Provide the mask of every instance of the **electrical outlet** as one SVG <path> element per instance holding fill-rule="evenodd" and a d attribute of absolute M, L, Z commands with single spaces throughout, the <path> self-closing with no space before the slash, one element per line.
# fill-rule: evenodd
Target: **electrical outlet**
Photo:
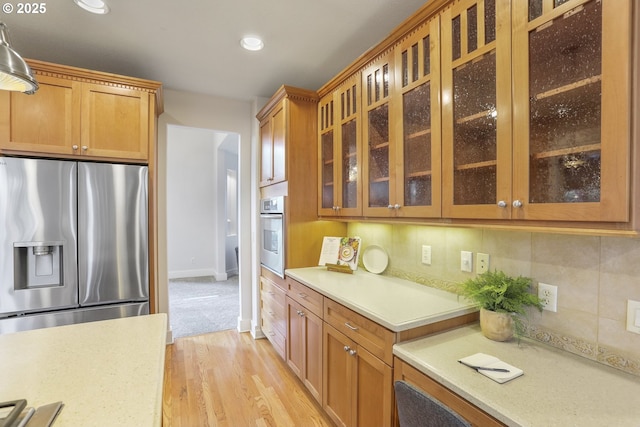
<path fill-rule="evenodd" d="M 487 254 L 481 253 L 477 253 L 476 272 L 479 274 L 486 273 L 489 269 L 489 262 L 490 256 Z"/>
<path fill-rule="evenodd" d="M 461 271 L 466 272 L 472 272 L 473 270 L 473 253 L 469 251 L 461 251 Z"/>
<path fill-rule="evenodd" d="M 421 260 L 423 264 L 427 265 L 431 265 L 431 246 L 427 245 L 422 245 L 422 251 Z"/>
<path fill-rule="evenodd" d="M 557 286 L 547 284 L 543 283 L 538 283 L 538 297 L 542 300 L 543 304 L 543 309 L 548 311 L 557 312 Z"/>

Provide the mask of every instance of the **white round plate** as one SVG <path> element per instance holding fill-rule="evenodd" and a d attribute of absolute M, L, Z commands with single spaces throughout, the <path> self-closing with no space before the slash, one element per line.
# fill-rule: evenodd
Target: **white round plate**
<path fill-rule="evenodd" d="M 385 250 L 381 247 L 377 245 L 370 245 L 363 251 L 363 263 L 366 270 L 370 272 L 375 274 L 379 274 L 383 272 L 386 268 L 388 264 L 388 255 Z"/>

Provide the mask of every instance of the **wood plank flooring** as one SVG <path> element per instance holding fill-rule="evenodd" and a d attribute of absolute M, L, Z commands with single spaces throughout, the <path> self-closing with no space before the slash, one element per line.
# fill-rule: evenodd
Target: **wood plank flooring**
<path fill-rule="evenodd" d="M 190 337 L 180 338 L 166 348 L 165 373 L 163 396 L 163 427 L 207 427 L 211 426 L 238 427 L 296 426 L 333 427 L 334 425 L 319 405 L 311 396 L 266 339 L 254 340 L 249 333 L 238 333 L 235 329 Z"/>

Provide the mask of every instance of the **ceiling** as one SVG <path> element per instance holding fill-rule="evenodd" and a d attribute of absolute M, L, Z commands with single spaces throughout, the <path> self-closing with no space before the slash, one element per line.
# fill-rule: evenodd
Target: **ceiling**
<path fill-rule="evenodd" d="M 0 19 L 8 25 L 13 48 L 23 57 L 107 72 L 160 81 L 165 88 L 247 100 L 257 97 L 269 97 L 283 84 L 317 90 L 366 51 L 384 39 L 391 31 L 422 6 L 426 0 L 137 0 L 105 0 L 111 10 L 108 15 L 95 15 L 78 8 L 72 0 L 54 0 L 46 3 L 46 12 L 41 14 L 23 14 L 0 12 Z M 240 48 L 239 41 L 244 35 L 257 35 L 264 39 L 265 48 L 258 52 L 250 52 Z"/>

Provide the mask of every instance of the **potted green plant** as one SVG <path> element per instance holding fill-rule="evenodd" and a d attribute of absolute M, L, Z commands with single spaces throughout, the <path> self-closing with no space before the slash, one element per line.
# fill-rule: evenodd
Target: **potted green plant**
<path fill-rule="evenodd" d="M 524 324 L 522 319 L 526 314 L 526 307 L 533 307 L 542 312 L 543 302 L 539 297 L 531 292 L 532 288 L 532 279 L 523 276 L 511 277 L 501 271 L 488 271 L 466 281 L 461 284 L 461 293 L 470 300 L 476 303 L 480 310 L 480 323 L 482 332 L 487 338 L 498 341 L 508 341 L 515 334 L 519 337 L 524 330 Z"/>

